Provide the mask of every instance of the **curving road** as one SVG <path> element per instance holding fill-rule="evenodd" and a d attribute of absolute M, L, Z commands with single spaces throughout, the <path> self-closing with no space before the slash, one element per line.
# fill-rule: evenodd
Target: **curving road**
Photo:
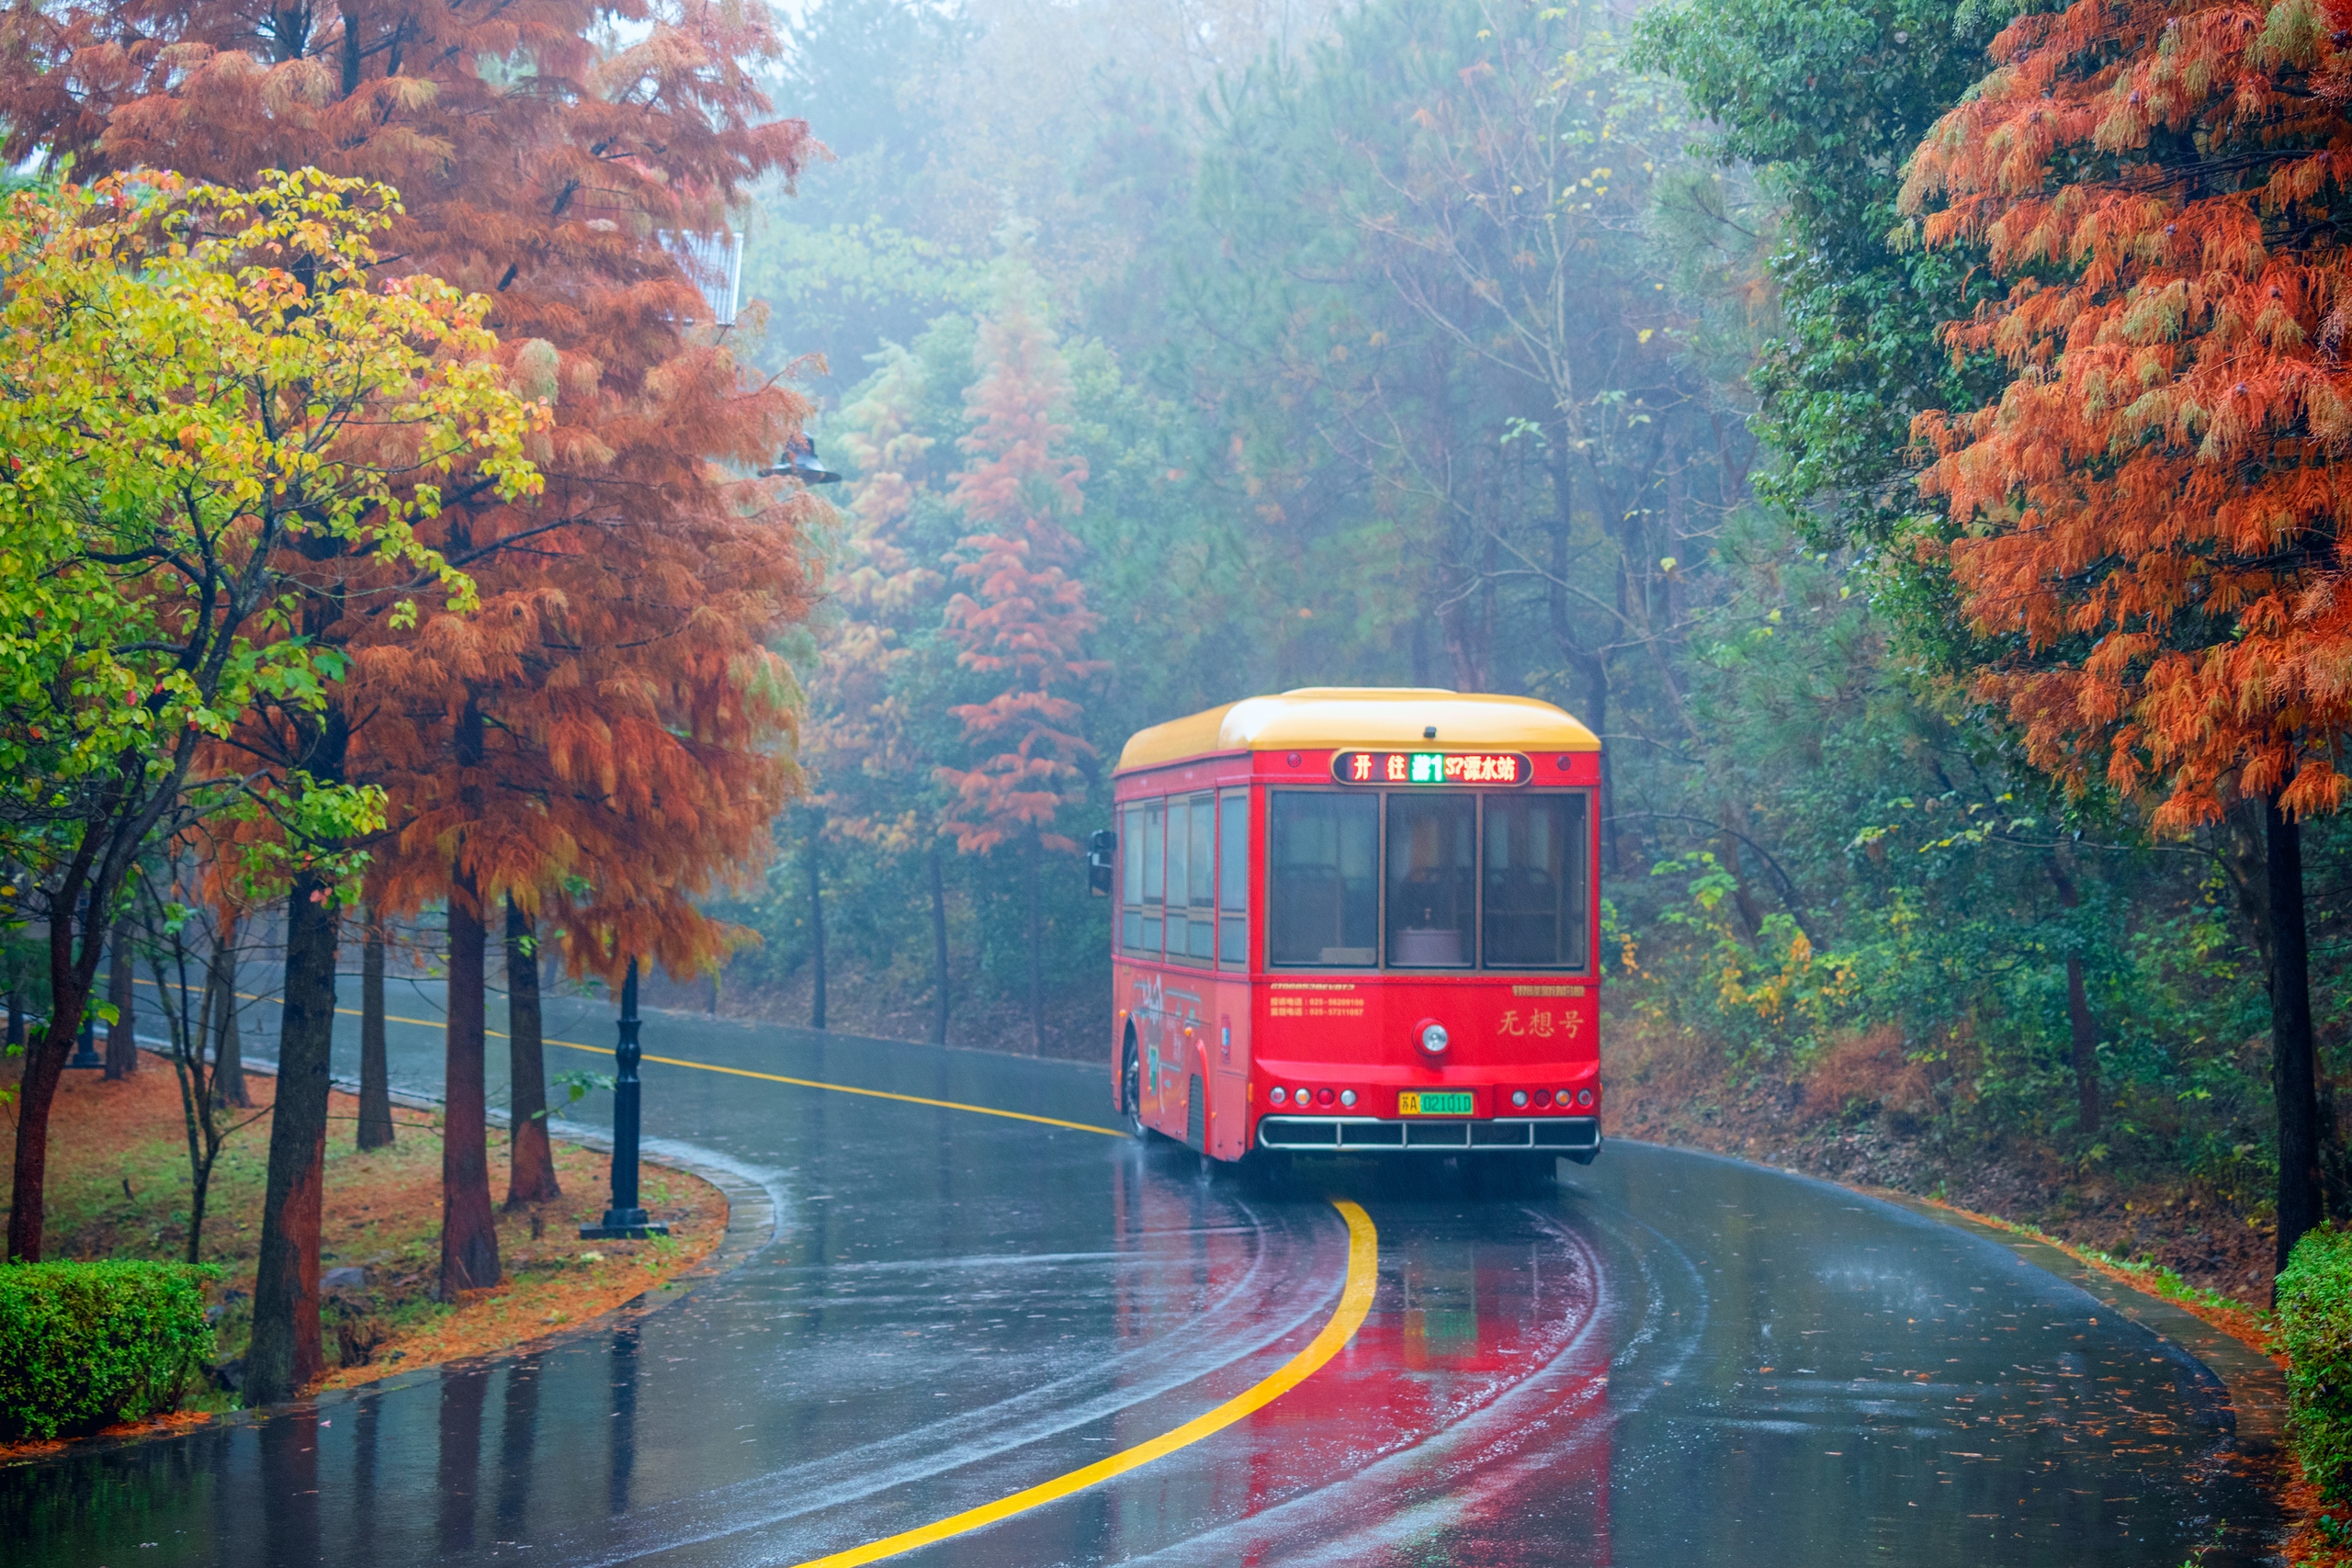
<path fill-rule="evenodd" d="M 296 1411 L 0 1472 L 0 1533 L 10 1561 L 44 1564 L 804 1563 L 991 1503 L 1145 1444 L 1244 1394 L 1311 1347 L 1343 1306 L 1351 1230 L 1333 1197 L 1358 1203 L 1378 1236 L 1368 1316 L 1329 1362 L 1270 1404 L 1125 1474 L 892 1559 L 909 1564 L 2177 1564 L 2198 1546 L 2250 1561 L 2273 1518 L 2231 1457 L 2228 1396 L 2199 1361 L 1996 1245 L 1836 1188 L 1726 1160 L 1621 1144 L 1539 1192 L 1479 1193 L 1440 1168 L 1308 1167 L 1279 1185 L 1212 1175 L 1174 1146 L 649 1062 L 646 1127 L 762 1173 L 783 1214 L 776 1239 L 672 1307 L 502 1364 L 408 1377 Z M 655 1014 L 644 1032 L 651 1055 L 1100 1124 L 1109 1119 L 1102 1074 L 1060 1064 Z M 438 1072 L 435 1030 L 394 1024 L 395 1080 L 429 1091 Z M 604 1006 L 549 998 L 550 1036 L 608 1044 Z M 429 1021 L 435 998 L 418 990 L 390 1010 Z M 551 1069 L 595 1066 L 593 1055 L 555 1049 Z"/>

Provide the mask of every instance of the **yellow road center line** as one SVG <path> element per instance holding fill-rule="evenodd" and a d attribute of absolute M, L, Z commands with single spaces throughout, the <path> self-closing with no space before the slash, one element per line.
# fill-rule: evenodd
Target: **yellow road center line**
<path fill-rule="evenodd" d="M 646 1054 L 643 1061 L 793 1086 L 1016 1120 L 1118 1137 L 1126 1135 L 1118 1130 L 1028 1113 L 843 1085 Z M 614 1049 L 548 1038 L 543 1043 L 610 1056 L 616 1054 Z"/>
<path fill-rule="evenodd" d="M 1333 1199 L 1350 1231 L 1346 1278 L 1338 1309 L 1314 1340 L 1275 1372 L 1245 1392 L 1162 1436 L 1037 1485 L 920 1528 L 799 1564 L 797 1568 L 855 1568 L 1001 1522 L 1139 1468 L 1221 1430 L 1272 1403 L 1329 1362 L 1353 1337 L 1372 1305 L 1376 1278 L 1377 1235 L 1371 1219 L 1357 1203 Z"/>
<path fill-rule="evenodd" d="M 1013 1120 L 1118 1137 L 1126 1135 L 1119 1130 L 1045 1116 L 994 1108 L 825 1082 L 647 1054 L 642 1061 L 792 1086 Z M 549 1038 L 542 1040 L 545 1044 L 610 1056 L 616 1054 L 613 1048 Z M 386 1014 L 386 1021 L 435 1029 L 446 1027 L 446 1020 L 429 1021 Z M 283 1006 L 280 998 L 237 993 L 246 999 Z M 502 1039 L 511 1038 L 503 1032 L 485 1029 L 487 1036 Z M 353 1009 L 336 1009 L 342 1016 L 363 1016 Z"/>

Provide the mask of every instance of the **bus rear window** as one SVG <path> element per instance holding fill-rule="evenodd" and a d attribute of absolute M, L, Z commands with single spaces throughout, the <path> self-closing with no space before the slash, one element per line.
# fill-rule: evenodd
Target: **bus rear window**
<path fill-rule="evenodd" d="M 1476 893 L 1476 834 L 1478 803 L 1472 795 L 1450 793 L 1425 796 L 1397 795 L 1390 796 L 1387 843 L 1387 964 L 1399 967 L 1467 967 L 1473 961 L 1473 931 Z"/>
<path fill-rule="evenodd" d="M 1590 964 L 1589 794 L 1582 792 L 1414 791 L 1272 792 L 1267 805 L 1267 960 L 1272 965 L 1427 970 L 1583 970 Z"/>
<path fill-rule="evenodd" d="M 1270 961 L 1276 965 L 1342 965 L 1368 967 L 1375 963 L 1379 925 L 1378 801 L 1376 795 L 1280 792 L 1270 797 L 1268 821 L 1268 934 Z"/>

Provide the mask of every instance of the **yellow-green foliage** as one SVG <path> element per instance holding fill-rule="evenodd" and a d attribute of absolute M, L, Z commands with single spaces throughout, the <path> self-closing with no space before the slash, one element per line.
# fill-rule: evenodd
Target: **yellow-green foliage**
<path fill-rule="evenodd" d="M 2306 1234 L 2295 1246 L 2289 1266 L 2276 1280 L 2280 1342 L 2290 1359 L 2289 1382 L 2290 1431 L 2306 1472 L 2330 1504 L 2352 1504 L 2352 1232 L 2330 1226 Z"/>
<path fill-rule="evenodd" d="M 0 1438 L 51 1438 L 169 1411 L 176 1406 L 189 1380 L 199 1372 L 213 1348 L 199 1287 L 220 1271 L 209 1267 L 131 1261 L 27 1263 L 0 1269 Z"/>

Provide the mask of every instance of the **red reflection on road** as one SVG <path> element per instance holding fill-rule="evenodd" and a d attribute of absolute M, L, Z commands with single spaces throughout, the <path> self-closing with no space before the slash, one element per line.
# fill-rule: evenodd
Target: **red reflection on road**
<path fill-rule="evenodd" d="M 1449 1562 L 1526 1562 L 1531 1516 L 1544 1519 L 1546 1562 L 1610 1562 L 1608 1354 L 1598 1258 L 1577 1235 L 1528 1225 L 1512 1239 L 1445 1240 L 1446 1226 L 1419 1213 L 1385 1215 L 1372 1204 L 1381 1233 L 1379 1287 L 1372 1312 L 1348 1348 L 1303 1384 L 1231 1429 L 1121 1483 L 1109 1506 L 1108 1557 L 1165 1550 L 1180 1541 L 1242 1564 L 1375 1561 L 1411 1543 L 1418 1552 L 1441 1539 Z M 1162 1308 L 1179 1291 L 1168 1269 L 1188 1269 L 1195 1290 L 1240 1267 L 1248 1238 L 1208 1236 L 1167 1255 L 1167 1266 L 1122 1281 Z M 1261 1265 L 1334 1278 L 1344 1265 L 1343 1238 L 1306 1247 L 1312 1258 L 1272 1257 Z M 1130 1195 L 1146 1230 L 1172 1224 L 1186 1201 L 1142 1181 Z M 1216 1398 L 1238 1393 L 1280 1363 L 1261 1356 L 1206 1380 Z M 1165 1430 L 1167 1412 L 1146 1404 L 1120 1421 L 1120 1447 Z M 1320 1326 L 1320 1316 L 1283 1341 L 1284 1357 Z M 1185 1331 L 1161 1319 L 1153 1332 Z"/>

